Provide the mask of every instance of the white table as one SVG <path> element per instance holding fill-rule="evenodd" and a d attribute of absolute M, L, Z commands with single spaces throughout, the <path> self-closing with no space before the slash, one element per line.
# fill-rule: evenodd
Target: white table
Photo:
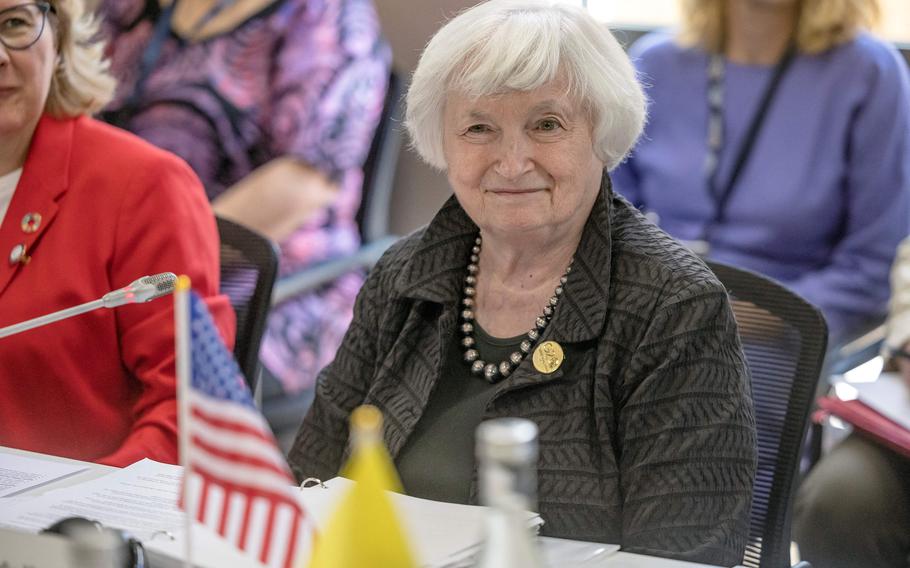
<path fill-rule="evenodd" d="M 583 562 L 571 564 L 572 568 L 718 568 L 710 565 L 685 562 L 629 553 L 620 551 L 605 555 L 597 552 L 603 545 L 585 542 L 542 537 L 541 541 L 549 558 L 583 558 Z M 16 454 L 38 459 L 79 464 L 88 466 L 86 470 L 65 478 L 25 491 L 20 495 L 39 495 L 52 490 L 75 485 L 96 479 L 116 470 L 114 467 L 95 464 L 0 446 L 0 454 Z M 1 505 L 4 498 L 0 498 Z"/>

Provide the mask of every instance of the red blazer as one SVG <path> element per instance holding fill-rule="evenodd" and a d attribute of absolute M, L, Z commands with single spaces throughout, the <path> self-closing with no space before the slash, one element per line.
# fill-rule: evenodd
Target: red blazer
<path fill-rule="evenodd" d="M 189 275 L 194 289 L 207 299 L 216 322 L 231 346 L 234 333 L 234 316 L 226 297 L 218 296 L 219 274 L 218 237 L 214 218 L 200 182 L 183 161 L 125 132 L 86 117 L 58 120 L 43 116 L 36 129 L 20 180 L 0 229 L 0 327 L 93 300 L 140 277 L 166 271 Z M 120 466 L 145 457 L 176 464 L 177 454 L 173 303 L 169 297 L 152 302 L 98 310 L 0 340 L 0 445 Z M 15 262 L 9 255 L 20 244 L 25 246 L 28 262 Z M 35 231 L 26 225 L 26 216 L 41 215 Z"/>

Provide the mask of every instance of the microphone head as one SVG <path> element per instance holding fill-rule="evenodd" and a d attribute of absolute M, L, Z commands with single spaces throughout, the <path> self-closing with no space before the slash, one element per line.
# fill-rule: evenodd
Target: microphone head
<path fill-rule="evenodd" d="M 177 280 L 177 276 L 173 273 L 169 272 L 165 272 L 149 276 L 145 276 L 131 283 L 129 287 L 134 294 L 134 302 L 146 302 L 172 293 L 175 289 Z"/>
<path fill-rule="evenodd" d="M 167 272 L 141 277 L 125 287 L 105 294 L 102 299 L 103 307 L 112 308 L 131 303 L 143 303 L 170 294 L 175 290 L 177 278 L 174 273 Z"/>

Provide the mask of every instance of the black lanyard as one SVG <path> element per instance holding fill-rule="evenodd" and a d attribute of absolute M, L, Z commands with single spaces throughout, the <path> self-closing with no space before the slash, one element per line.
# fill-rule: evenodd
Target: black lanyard
<path fill-rule="evenodd" d="M 725 63 L 722 55 L 716 53 L 710 57 L 708 68 L 708 116 L 707 153 L 705 167 L 708 193 L 713 201 L 714 209 L 712 218 L 703 229 L 701 239 L 697 240 L 696 252 L 706 255 L 708 250 L 710 234 L 714 227 L 724 221 L 727 206 L 735 188 L 737 182 L 747 163 L 782 79 L 794 60 L 796 53 L 795 48 L 791 45 L 776 65 L 739 147 L 731 174 L 724 186 L 719 184 L 718 175 L 721 151 L 724 144 L 724 121 L 723 114 L 725 93 L 724 92 Z"/>

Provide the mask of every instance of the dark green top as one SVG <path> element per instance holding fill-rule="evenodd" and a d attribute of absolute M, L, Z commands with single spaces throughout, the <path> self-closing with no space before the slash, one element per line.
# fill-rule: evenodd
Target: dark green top
<path fill-rule="evenodd" d="M 468 504 L 475 463 L 474 444 L 474 433 L 495 390 L 495 386 L 479 376 L 472 375 L 468 364 L 464 362 L 460 331 L 449 343 L 438 384 L 412 434 L 397 457 L 397 467 L 406 493 L 411 496 L 441 501 Z M 499 363 L 514 352 L 525 335 L 504 339 L 491 337 L 475 324 L 475 338 L 480 357 L 483 361 Z"/>

